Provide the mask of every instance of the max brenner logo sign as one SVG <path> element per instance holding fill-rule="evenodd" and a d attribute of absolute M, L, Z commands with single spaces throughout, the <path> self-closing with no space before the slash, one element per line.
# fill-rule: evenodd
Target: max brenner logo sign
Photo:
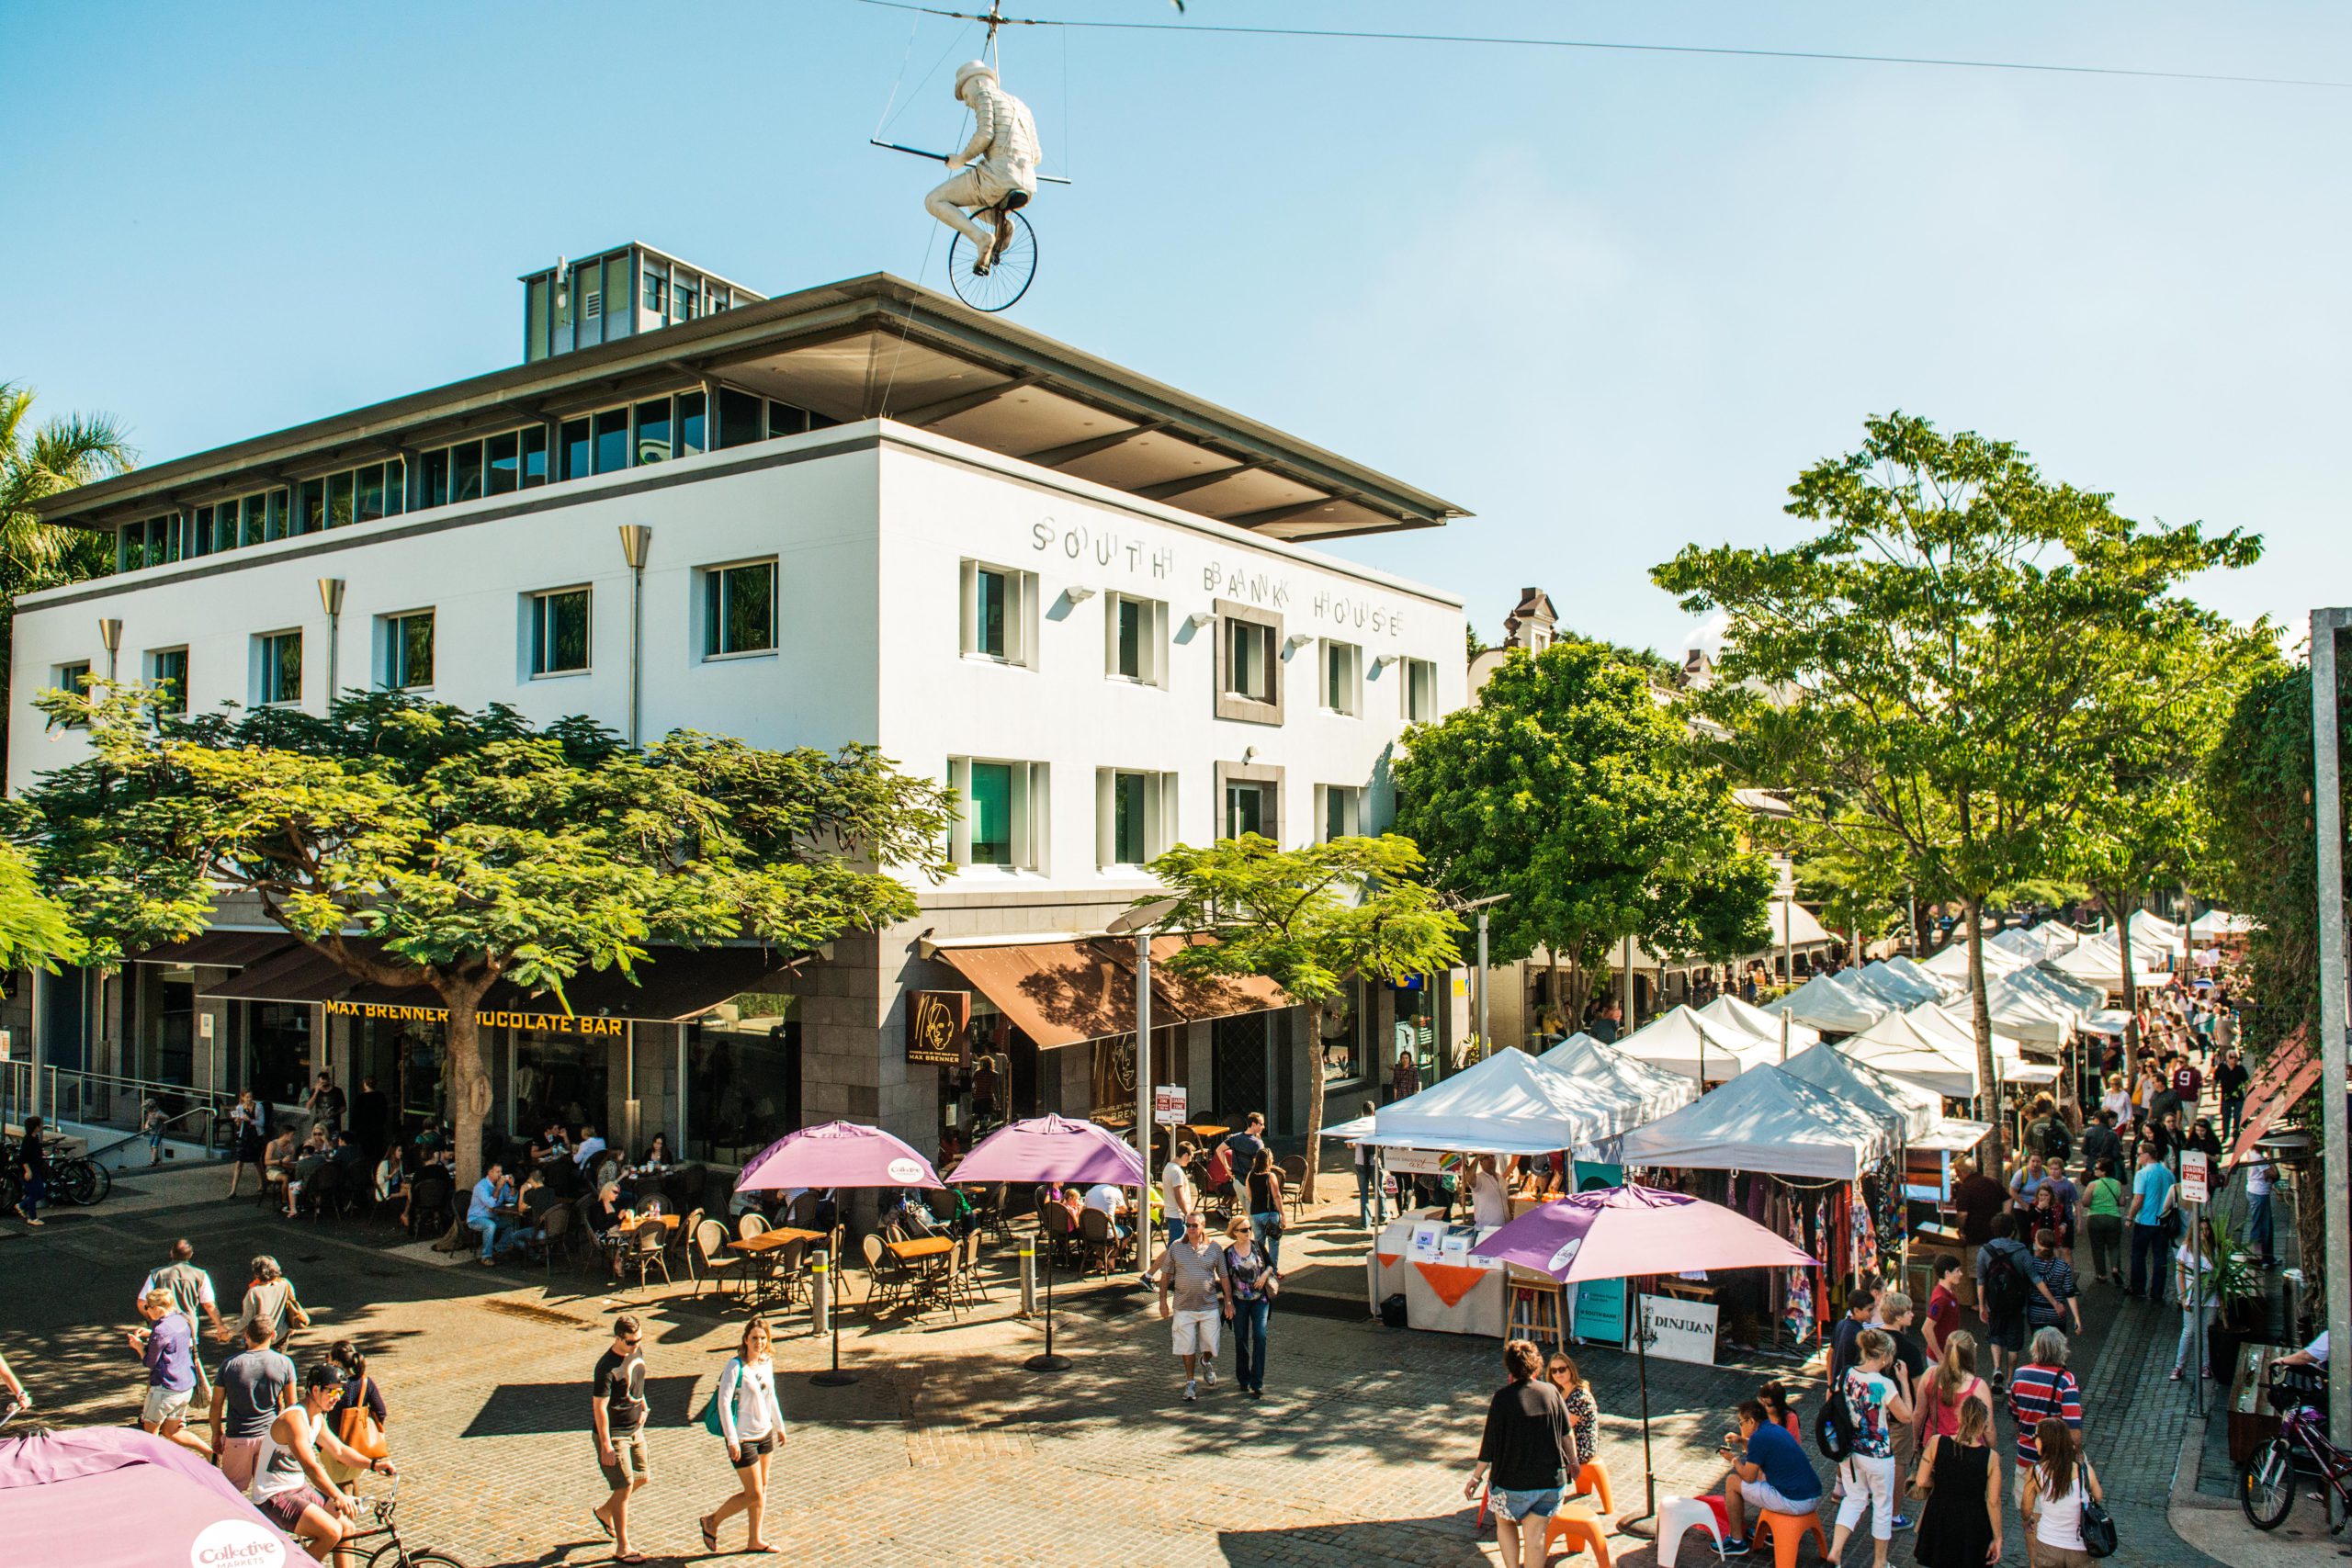
<path fill-rule="evenodd" d="M 1398 604 L 1359 593 L 1301 591 L 1295 579 L 1272 563 L 1238 559 L 1203 561 L 1199 569 L 1201 587 L 1209 594 L 1271 611 L 1297 613 L 1338 629 L 1393 637 L 1403 633 L 1404 611 Z M 1174 546 L 1153 543 L 1136 533 L 1091 523 L 1063 523 L 1046 517 L 1032 525 L 1032 547 L 1035 552 L 1125 572 L 1130 578 L 1156 583 L 1177 580 L 1179 565 Z"/>
<path fill-rule="evenodd" d="M 969 1050 L 970 992 L 959 991 L 912 991 L 907 1000 L 907 1061 L 910 1064 L 960 1067 L 967 1064 Z"/>

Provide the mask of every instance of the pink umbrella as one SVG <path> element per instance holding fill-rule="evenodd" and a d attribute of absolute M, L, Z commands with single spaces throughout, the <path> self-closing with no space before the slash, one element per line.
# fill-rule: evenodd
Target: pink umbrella
<path fill-rule="evenodd" d="M 1819 1267 L 1819 1263 L 1786 1239 L 1724 1206 L 1676 1192 L 1634 1186 L 1591 1190 L 1553 1201 L 1511 1220 L 1472 1247 L 1473 1254 L 1519 1265 L 1563 1282 L 1650 1276 L 1671 1272 L 1756 1267 Z M 1642 1398 L 1647 1512 L 1638 1518 L 1656 1517 L 1655 1479 L 1651 1470 L 1646 1367 L 1647 1324 L 1644 1314 L 1634 1334 Z"/>
<path fill-rule="evenodd" d="M 980 1141 L 953 1170 L 957 1182 L 1048 1182 L 1144 1188 L 1148 1182 L 1142 1156 L 1121 1138 L 1097 1124 L 1050 1115 L 1007 1124 Z M 1053 1269 L 1047 1269 L 1046 1344 L 1044 1352 L 1026 1362 L 1033 1371 L 1061 1371 L 1071 1365 L 1070 1359 L 1054 1352 Z M 1143 1224 L 1148 1224 L 1148 1199 L 1141 1203 Z"/>
<path fill-rule="evenodd" d="M 237 1568 L 286 1568 L 305 1559 L 282 1533 L 213 1468 L 169 1440 L 133 1429 L 88 1427 L 0 1440 L 0 1538 L 7 1541 L 10 1560 L 26 1563 L 74 1563 L 78 1568 L 184 1568 L 190 1563 L 235 1564 Z"/>
<path fill-rule="evenodd" d="M 763 1190 L 797 1188 L 944 1188 L 932 1165 L 910 1145 L 876 1127 L 846 1122 L 834 1122 L 794 1132 L 776 1141 L 745 1166 L 736 1183 L 737 1190 Z M 811 1381 L 830 1387 L 854 1383 L 855 1375 L 841 1370 L 839 1352 L 839 1315 L 833 1282 L 840 1279 L 838 1235 L 827 1254 L 828 1313 L 831 1326 L 832 1365 L 829 1371 L 818 1373 Z"/>

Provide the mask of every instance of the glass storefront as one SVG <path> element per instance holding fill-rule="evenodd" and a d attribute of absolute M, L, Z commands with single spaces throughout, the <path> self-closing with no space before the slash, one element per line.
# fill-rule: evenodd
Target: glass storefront
<path fill-rule="evenodd" d="M 1327 1092 L 1363 1080 L 1368 1070 L 1365 1012 L 1368 994 L 1363 981 L 1355 981 L 1324 1009 L 1320 1023 L 1320 1044 L 1324 1071 L 1324 1087 Z"/>
<path fill-rule="evenodd" d="M 684 1088 L 685 1109 L 683 1155 L 686 1159 L 738 1166 L 800 1124 L 800 1025 L 797 998 L 776 993 L 743 993 L 684 1029 Z"/>
<path fill-rule="evenodd" d="M 1437 1049 L 1437 986 L 1443 983 L 1444 976 L 1420 976 L 1391 987 L 1394 1018 L 1385 1061 L 1378 1065 L 1386 1099 L 1404 1083 L 1426 1088 L 1440 1077 Z"/>
<path fill-rule="evenodd" d="M 309 1003 L 245 1002 L 245 1081 L 234 1087 L 254 1089 L 257 1099 L 266 1103 L 297 1104 L 304 1099 L 315 1076 L 311 1064 L 315 1058 L 314 1022 L 317 1010 Z"/>
<path fill-rule="evenodd" d="M 616 1134 L 609 1123 L 608 1103 L 610 1041 L 603 1036 L 587 1037 L 557 1031 L 523 1029 L 495 1031 L 504 1049 L 497 1053 L 508 1063 L 507 1122 L 514 1136 L 527 1138 L 540 1133 L 550 1122 L 562 1123 L 568 1135 L 577 1135 L 583 1125 L 594 1125 L 610 1139 Z"/>

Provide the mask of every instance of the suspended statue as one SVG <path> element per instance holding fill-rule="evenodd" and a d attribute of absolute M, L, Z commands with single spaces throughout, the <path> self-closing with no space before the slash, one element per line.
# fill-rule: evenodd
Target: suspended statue
<path fill-rule="evenodd" d="M 957 68 L 953 93 L 975 116 L 974 132 L 963 149 L 945 159 L 954 174 L 926 196 L 925 208 L 938 220 L 963 234 L 975 249 L 974 274 L 985 276 L 1013 238 L 1012 211 L 1025 205 L 1035 194 L 1041 150 L 1035 119 L 1025 103 L 1003 90 L 993 69 L 982 61 L 970 61 Z M 992 219 L 992 229 L 976 222 L 967 213 Z"/>

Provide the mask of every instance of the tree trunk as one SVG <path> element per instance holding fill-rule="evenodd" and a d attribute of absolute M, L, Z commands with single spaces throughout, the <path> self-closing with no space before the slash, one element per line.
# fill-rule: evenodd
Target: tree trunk
<path fill-rule="evenodd" d="M 1547 1009 L 1560 1018 L 1571 1033 L 1573 1030 L 1572 1016 L 1568 1012 L 1560 991 L 1561 976 L 1556 949 L 1547 944 L 1545 950 L 1547 961 Z"/>
<path fill-rule="evenodd" d="M 1962 917 L 1965 922 L 1973 1032 L 1976 1042 L 1977 1070 L 1992 1130 L 1989 1135 L 1989 1173 L 2002 1180 L 2006 1166 L 2006 1143 L 2001 1099 L 1996 1075 L 1981 926 L 1982 897 L 1969 896 L 1962 899 Z"/>
<path fill-rule="evenodd" d="M 2117 924 L 2122 982 L 2122 1005 L 2127 1013 L 2125 1061 L 2128 1066 L 2136 1061 L 2141 1037 L 2136 1010 L 2136 987 L 2133 977 L 2128 917 L 2123 911 L 2122 895 L 2101 892 L 2101 897 Z"/>
<path fill-rule="evenodd" d="M 458 1187 L 460 1193 L 471 1188 L 481 1176 L 483 1133 L 492 1097 L 489 1077 L 482 1060 L 478 1007 L 489 983 L 470 984 L 446 982 L 438 987 L 447 1010 L 445 1038 Z"/>
<path fill-rule="evenodd" d="M 1307 1009 L 1306 1020 L 1309 1037 L 1307 1085 L 1306 1173 L 1299 1189 L 1302 1204 L 1311 1204 L 1315 1199 L 1324 1122 L 1324 1054 L 1321 1043 L 1322 1026 L 1326 1019 L 1326 1004 L 1317 1003 Z"/>

